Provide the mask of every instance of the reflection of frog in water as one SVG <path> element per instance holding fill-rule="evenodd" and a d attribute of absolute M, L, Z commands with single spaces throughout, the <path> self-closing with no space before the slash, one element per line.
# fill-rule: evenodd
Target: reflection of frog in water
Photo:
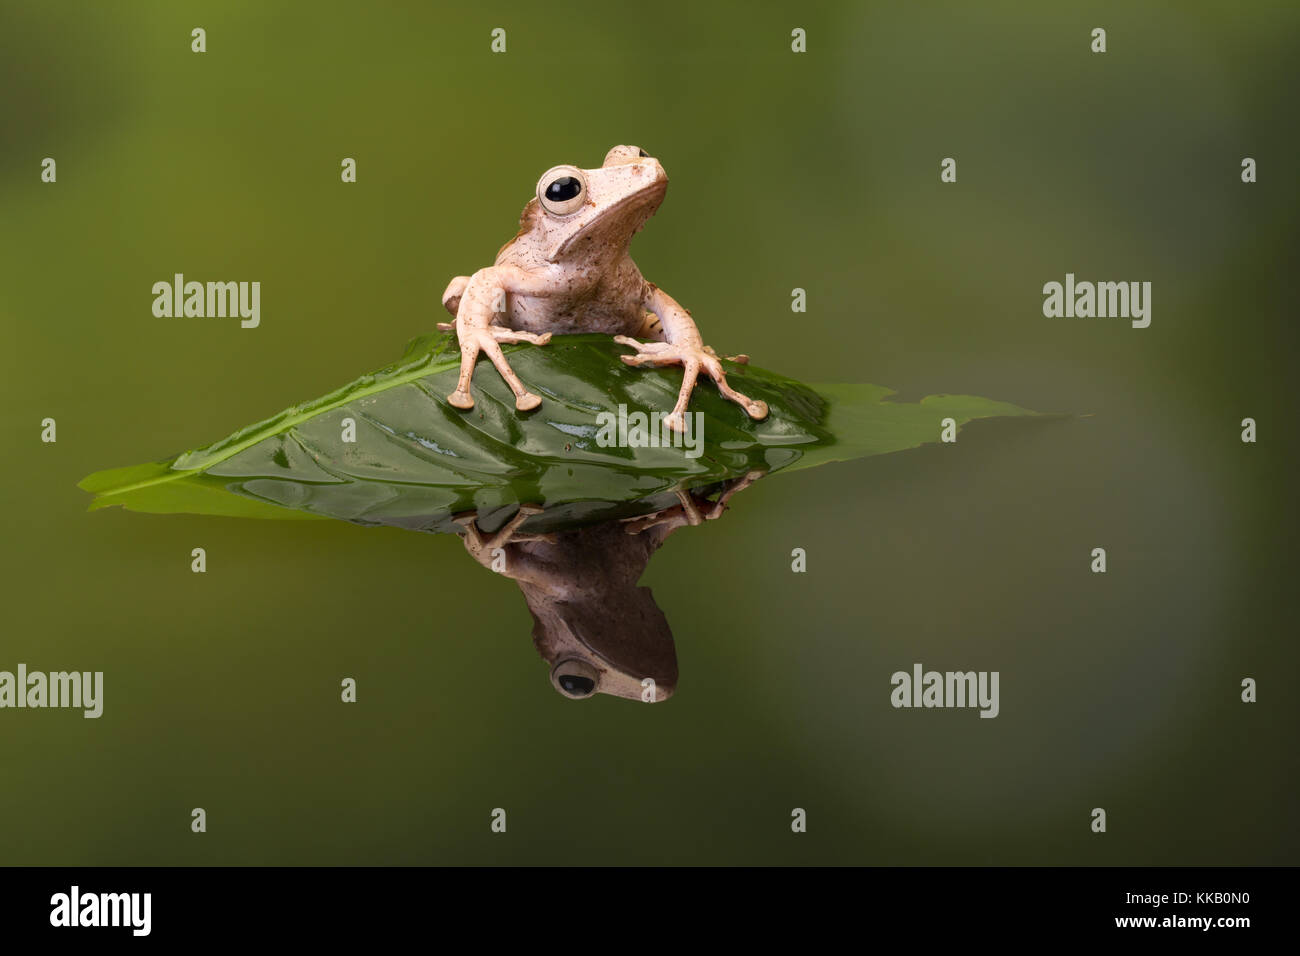
<path fill-rule="evenodd" d="M 635 146 L 617 146 L 610 150 L 600 168 L 586 170 L 566 165 L 549 169 L 538 183 L 536 196 L 524 207 L 519 233 L 499 251 L 495 263 L 468 276 L 454 277 L 444 293 L 443 304 L 457 319 L 438 327 L 457 332 L 462 358 L 459 381 L 447 401 L 457 408 L 470 409 L 475 404 L 469 388 L 479 353 L 487 354 L 516 396 L 516 407 L 522 411 L 538 407 L 542 398 L 528 391 L 510 367 L 501 348 L 502 343 L 548 344 L 552 333 L 603 332 L 637 351 L 622 360 L 631 366 L 683 365 L 684 376 L 677 403 L 665 422 L 673 431 L 684 431 L 684 414 L 698 375 L 702 372 L 714 381 L 722 395 L 739 404 L 755 420 L 768 416 L 767 403 L 749 398 L 730 387 L 716 352 L 705 344 L 690 314 L 665 292 L 643 278 L 627 251 L 633 236 L 657 209 L 667 191 L 667 175 L 659 161 Z"/>
<path fill-rule="evenodd" d="M 534 619 L 533 643 L 551 666 L 551 682 L 562 695 L 578 700 L 600 693 L 648 701 L 651 679 L 656 702 L 672 695 L 677 684 L 677 663 L 671 629 L 648 588 L 636 586 L 651 556 L 675 529 L 720 517 L 732 495 L 758 479 L 760 472 L 725 482 L 716 502 L 686 491 L 677 491 L 678 505 L 640 517 L 605 522 L 549 534 L 517 533 L 523 523 L 543 509 L 526 505 L 496 533 L 487 536 L 478 529 L 474 513 L 458 516 L 466 548 L 479 563 L 517 581 Z"/>

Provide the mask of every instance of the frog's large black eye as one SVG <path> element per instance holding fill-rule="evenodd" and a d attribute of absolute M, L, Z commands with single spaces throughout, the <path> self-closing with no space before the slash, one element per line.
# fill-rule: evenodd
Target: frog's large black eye
<path fill-rule="evenodd" d="M 553 203 L 562 203 L 574 198 L 580 194 L 582 190 L 581 182 L 575 177 L 563 176 L 552 181 L 546 190 L 546 197 Z"/>
<path fill-rule="evenodd" d="M 563 692 L 570 697 L 579 698 L 588 696 L 594 692 L 595 682 L 590 678 L 577 675 L 563 675 L 557 679 Z"/>
<path fill-rule="evenodd" d="M 539 181 L 537 193 L 539 201 L 545 210 L 553 215 L 565 216 L 579 210 L 586 202 L 587 184 L 582 171 L 570 166 L 560 166 L 548 171 Z"/>
<path fill-rule="evenodd" d="M 638 153 L 640 158 L 646 158 L 650 155 L 643 149 L 638 148 Z"/>
<path fill-rule="evenodd" d="M 552 683 L 561 694 L 571 699 L 581 699 L 589 697 L 595 693 L 598 683 L 598 675 L 594 668 L 585 662 L 577 659 L 572 659 L 559 662 L 552 670 L 551 675 Z"/>

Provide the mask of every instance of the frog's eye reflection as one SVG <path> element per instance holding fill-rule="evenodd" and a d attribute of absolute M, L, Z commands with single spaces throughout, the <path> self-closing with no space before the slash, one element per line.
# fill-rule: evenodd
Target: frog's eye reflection
<path fill-rule="evenodd" d="M 556 167 L 545 174 L 539 182 L 538 191 L 538 199 L 546 210 L 555 215 L 567 215 L 580 209 L 585 201 L 587 189 L 585 180 L 580 170 L 572 167 Z"/>
<path fill-rule="evenodd" d="M 580 660 L 566 660 L 556 664 L 551 673 L 551 680 L 556 689 L 563 695 L 572 699 L 582 699 L 592 696 L 596 691 L 598 675 L 594 668 Z"/>

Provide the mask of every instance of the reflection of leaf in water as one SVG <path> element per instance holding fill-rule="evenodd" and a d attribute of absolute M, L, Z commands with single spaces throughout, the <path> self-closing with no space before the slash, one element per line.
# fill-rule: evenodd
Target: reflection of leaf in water
<path fill-rule="evenodd" d="M 437 334 L 414 339 L 399 362 L 316 400 L 295 406 L 207 447 L 161 462 L 97 472 L 79 484 L 96 495 L 91 509 L 120 504 L 133 511 L 273 518 L 329 517 L 422 530 L 454 530 L 447 520 L 452 513 L 476 509 L 481 515 L 525 501 L 561 508 L 571 523 L 634 513 L 633 505 L 680 487 L 704 486 L 757 469 L 770 472 L 891 452 L 939 440 L 940 420 L 1035 414 L 1012 405 L 968 396 L 931 396 L 916 404 L 884 402 L 890 390 L 870 385 L 809 386 L 756 367 L 723 363 L 738 388 L 770 405 L 769 418 L 755 423 L 706 381 L 696 388 L 690 410 L 703 413 L 703 453 L 692 459 L 680 448 L 601 447 L 596 440 L 599 412 L 671 410 L 681 381 L 681 369 L 631 369 L 616 358 L 626 351 L 604 335 L 561 336 L 544 347 L 506 346 L 520 379 L 545 398 L 540 410 L 516 413 L 511 393 L 494 370 L 483 363 L 474 377 L 475 408 L 466 414 L 449 406 L 444 398 L 454 386 L 460 359 L 453 336 Z M 345 418 L 356 422 L 356 442 L 342 441 Z"/>

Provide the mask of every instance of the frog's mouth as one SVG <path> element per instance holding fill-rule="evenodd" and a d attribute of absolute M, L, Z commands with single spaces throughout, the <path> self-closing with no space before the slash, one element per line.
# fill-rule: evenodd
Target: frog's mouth
<path fill-rule="evenodd" d="M 632 237 L 645 223 L 660 205 L 666 193 L 668 177 L 661 175 L 648 185 L 627 195 L 604 210 L 569 236 L 547 256 L 548 261 L 556 262 L 578 243 L 595 233 L 607 230 L 616 233 L 625 233 L 624 246 L 630 243 Z"/>

